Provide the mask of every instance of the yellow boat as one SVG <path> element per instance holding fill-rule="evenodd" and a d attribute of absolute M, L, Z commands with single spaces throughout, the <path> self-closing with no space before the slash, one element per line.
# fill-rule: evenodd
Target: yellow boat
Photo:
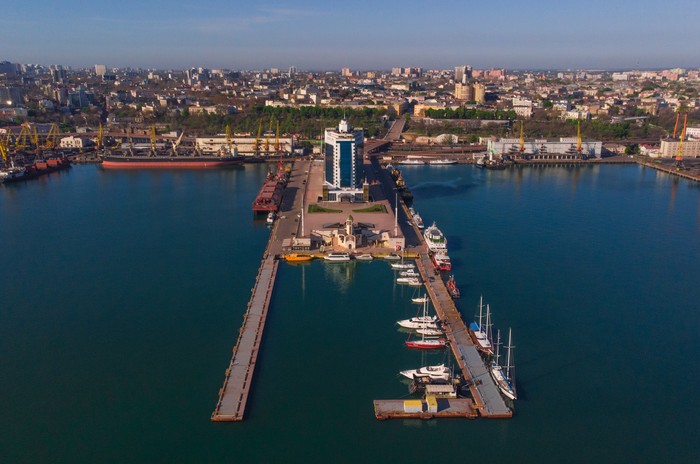
<path fill-rule="evenodd" d="M 288 254 L 284 255 L 284 259 L 288 262 L 302 262 L 309 261 L 313 259 L 312 255 L 308 254 L 290 253 L 292 254 Z"/>

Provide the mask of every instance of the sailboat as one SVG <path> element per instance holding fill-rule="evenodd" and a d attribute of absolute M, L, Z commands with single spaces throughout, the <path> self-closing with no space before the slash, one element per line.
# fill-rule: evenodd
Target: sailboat
<path fill-rule="evenodd" d="M 420 340 L 411 341 L 409 338 L 405 343 L 408 348 L 423 349 L 440 349 L 446 346 L 446 338 L 433 338 L 435 337 L 427 338 L 422 334 Z"/>
<path fill-rule="evenodd" d="M 428 316 L 427 313 L 428 304 L 428 300 L 426 299 L 423 304 L 423 315 L 414 317 L 409 319 L 401 320 L 397 321 L 398 325 L 404 328 L 411 329 L 437 329 L 437 324 L 439 321 L 437 316 Z"/>
<path fill-rule="evenodd" d="M 502 394 L 508 398 L 513 400 L 517 399 L 517 397 L 514 380 L 514 368 L 511 364 L 511 351 L 514 347 L 512 346 L 511 329 L 509 329 L 509 335 L 508 339 L 506 364 L 505 369 L 498 364 L 498 360 L 500 355 L 500 351 L 499 347 L 500 343 L 500 330 L 498 330 L 495 361 L 491 364 L 490 369 L 491 375 Z"/>
<path fill-rule="evenodd" d="M 469 326 L 471 336 L 475 343 L 478 350 L 488 355 L 493 353 L 492 345 L 487 332 L 490 324 L 490 308 L 487 304 L 486 319 L 486 331 L 482 325 L 483 307 L 483 297 L 481 297 L 479 307 L 479 317 L 478 322 L 472 322 Z"/>
<path fill-rule="evenodd" d="M 400 262 L 392 263 L 390 265 L 394 270 L 411 269 L 415 267 L 414 263 L 405 263 L 403 253 L 401 256 Z"/>

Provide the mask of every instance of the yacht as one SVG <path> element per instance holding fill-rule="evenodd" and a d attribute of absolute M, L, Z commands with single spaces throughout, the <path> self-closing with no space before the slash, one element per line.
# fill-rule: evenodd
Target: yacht
<path fill-rule="evenodd" d="M 350 261 L 350 256 L 348 253 L 340 252 L 331 252 L 324 256 L 324 260 L 332 262 L 345 262 Z"/>
<path fill-rule="evenodd" d="M 420 277 L 420 273 L 419 273 L 412 268 L 404 271 L 402 271 L 398 274 L 402 277 Z"/>
<path fill-rule="evenodd" d="M 413 216 L 413 221 L 418 228 L 420 229 L 424 229 L 424 225 L 423 221 L 421 217 L 418 213 L 415 213 Z"/>
<path fill-rule="evenodd" d="M 509 328 L 509 331 L 507 359 L 505 368 L 498 364 L 500 339 L 500 330 L 498 333 L 498 339 L 496 347 L 496 353 L 495 360 L 490 367 L 490 371 L 491 375 L 502 394 L 512 400 L 517 400 L 517 395 L 514 382 L 514 377 L 513 372 L 514 368 L 511 364 L 511 350 L 513 348 L 511 341 L 511 331 Z"/>
<path fill-rule="evenodd" d="M 486 318 L 486 324 L 482 326 L 483 310 L 483 296 L 480 300 L 479 311 L 479 319 L 469 324 L 469 330 L 472 337 L 476 344 L 478 350 L 488 355 L 493 354 L 493 348 L 488 336 L 490 323 L 490 308 L 487 303 Z"/>
<path fill-rule="evenodd" d="M 435 159 L 437 160 L 433 160 L 429 161 L 429 165 L 452 165 L 457 164 L 457 160 L 443 159 Z"/>
<path fill-rule="evenodd" d="M 434 221 L 431 226 L 425 229 L 424 233 L 424 237 L 428 246 L 429 250 L 435 252 L 442 251 L 447 252 L 447 240 L 444 235 L 437 226 Z"/>
<path fill-rule="evenodd" d="M 442 364 L 432 366 L 426 366 L 415 369 L 400 371 L 400 375 L 412 380 L 419 379 L 441 380 L 448 381 L 450 377 L 450 369 Z"/>
<path fill-rule="evenodd" d="M 355 259 L 359 261 L 371 261 L 374 259 L 372 255 L 368 253 L 364 253 L 356 255 L 355 254 Z"/>

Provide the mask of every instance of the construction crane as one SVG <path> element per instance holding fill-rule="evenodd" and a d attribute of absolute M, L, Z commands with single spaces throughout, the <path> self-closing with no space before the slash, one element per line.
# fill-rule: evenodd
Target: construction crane
<path fill-rule="evenodd" d="M 679 171 L 684 168 L 683 161 L 682 151 L 683 147 L 683 142 L 686 134 L 687 122 L 687 111 L 684 116 L 683 128 L 681 132 L 679 146 L 676 158 L 676 170 Z"/>
<path fill-rule="evenodd" d="M 262 127 L 262 118 L 259 122 L 259 124 L 257 132 L 257 136 L 256 136 L 253 148 L 254 153 L 255 157 L 260 156 L 260 142 Z"/>

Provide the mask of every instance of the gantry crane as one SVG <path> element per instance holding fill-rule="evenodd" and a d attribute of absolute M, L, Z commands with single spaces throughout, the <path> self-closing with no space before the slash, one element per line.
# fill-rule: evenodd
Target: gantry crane
<path fill-rule="evenodd" d="M 56 123 L 52 123 L 49 131 L 46 137 L 44 147 L 49 150 L 57 148 L 59 144 L 58 142 L 59 134 L 59 129 Z"/>

